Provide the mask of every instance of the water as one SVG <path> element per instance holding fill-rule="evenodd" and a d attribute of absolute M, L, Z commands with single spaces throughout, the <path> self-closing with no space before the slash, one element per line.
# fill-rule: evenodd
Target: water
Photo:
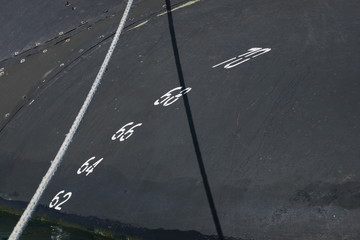
<path fill-rule="evenodd" d="M 20 239 L 23 240 L 110 240 L 110 238 L 98 235 L 92 234 L 92 233 L 76 229 L 60 226 L 46 222 L 37 220 L 35 221 L 31 221 Z M 20 216 L 11 215 L 7 213 L 0 212 L 0 240 L 6 240 L 9 236 L 13 228 L 16 224 Z"/>

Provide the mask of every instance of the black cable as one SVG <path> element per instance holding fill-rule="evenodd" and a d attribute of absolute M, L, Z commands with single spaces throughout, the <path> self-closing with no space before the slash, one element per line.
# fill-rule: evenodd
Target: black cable
<path fill-rule="evenodd" d="M 192 138 L 193 144 L 196 154 L 200 172 L 210 208 L 219 239 L 220 240 L 224 240 L 224 238 L 219 220 L 215 206 L 207 176 L 201 153 L 199 144 L 193 120 L 190 106 L 189 101 L 186 94 L 183 95 L 183 99 L 188 121 L 189 126 Z M 170 33 L 172 42 L 172 46 L 174 54 L 180 86 L 182 86 L 185 90 L 186 86 L 185 83 L 178 50 L 173 20 L 170 0 L 165 0 L 166 2 L 168 20 Z"/>

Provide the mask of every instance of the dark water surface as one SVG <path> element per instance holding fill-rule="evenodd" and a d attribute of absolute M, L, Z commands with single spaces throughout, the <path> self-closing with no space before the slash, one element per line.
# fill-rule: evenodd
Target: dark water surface
<path fill-rule="evenodd" d="M 38 220 L 34 221 L 31 221 L 20 239 L 23 240 L 109 240 L 109 238 L 99 235 L 94 234 L 77 229 L 65 227 Z M 19 218 L 19 216 L 12 215 L 5 213 L 0 212 L 0 240 L 4 240 L 8 238 L 17 222 Z"/>

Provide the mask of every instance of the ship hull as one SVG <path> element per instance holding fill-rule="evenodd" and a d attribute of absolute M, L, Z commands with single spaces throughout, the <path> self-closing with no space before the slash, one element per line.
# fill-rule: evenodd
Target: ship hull
<path fill-rule="evenodd" d="M 213 214 L 218 216 L 220 226 L 225 237 L 240 239 L 315 239 L 356 239 L 360 237 L 359 160 L 360 112 L 359 55 L 360 24 L 359 3 L 355 1 L 233 1 L 204 0 L 173 3 L 171 15 L 162 1 L 140 2 L 136 5 L 96 94 L 61 164 L 40 201 L 37 214 L 93 227 L 100 226 L 115 234 L 131 234 L 145 238 L 207 238 L 218 234 Z M 22 209 L 31 198 L 50 165 L 78 112 L 102 63 L 124 6 L 107 4 L 117 15 L 108 14 L 99 21 L 83 25 L 0 62 L 5 69 L 1 90 L 16 100 L 2 102 L 3 121 L 0 136 L 0 181 L 1 205 Z M 57 195 L 62 204 L 54 203 Z"/>

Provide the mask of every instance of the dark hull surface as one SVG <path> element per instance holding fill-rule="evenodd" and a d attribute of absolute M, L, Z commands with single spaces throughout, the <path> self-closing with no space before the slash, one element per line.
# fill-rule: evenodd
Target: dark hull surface
<path fill-rule="evenodd" d="M 269 239 L 310 240 L 360 239 L 360 81 L 360 1 L 313 0 L 307 1 L 263 0 L 241 1 L 228 0 L 172 1 L 172 19 L 166 12 L 165 1 L 136 1 L 125 29 L 95 97 L 62 163 L 41 200 L 38 211 L 51 217 L 103 227 L 116 234 L 132 234 L 151 239 L 198 239 L 217 235 L 201 172 L 198 163 L 203 161 L 219 221 L 225 237 L 261 240 Z M 32 24 L 12 39 L 13 26 L 23 24 L 14 18 L 4 19 L 1 50 L 0 109 L 2 116 L 0 138 L 0 204 L 4 206 L 21 206 L 30 200 L 61 144 L 84 100 L 104 58 L 125 5 L 114 1 L 103 1 L 100 7 L 87 6 L 85 1 L 68 1 L 54 1 L 48 7 L 34 4 L 18 10 Z M 153 104 L 166 93 L 184 84 L 192 90 L 169 106 Z M 73 193 L 59 211 L 49 208 L 49 203 L 61 190 Z M 111 139 L 115 133 L 126 124 L 125 130 L 140 123 L 123 141 Z M 80 166 L 93 157 L 91 164 L 103 158 L 92 172 L 78 174 Z M 12 10 L 10 3 L 0 13 Z M 44 28 L 38 27 L 41 20 Z"/>

